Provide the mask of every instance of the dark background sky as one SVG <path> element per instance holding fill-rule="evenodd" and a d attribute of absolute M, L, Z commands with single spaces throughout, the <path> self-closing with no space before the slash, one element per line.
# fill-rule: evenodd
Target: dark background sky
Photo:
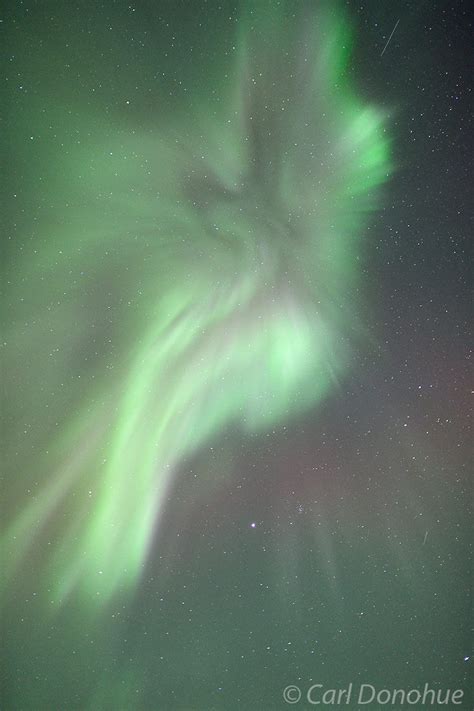
<path fill-rule="evenodd" d="M 460 708 L 468 709 L 470 654 L 471 449 L 468 436 L 470 284 L 470 80 L 471 20 L 467 2 L 373 2 L 346 2 L 356 32 L 350 74 L 361 96 L 389 110 L 396 172 L 384 190 L 384 205 L 371 222 L 363 258 L 366 345 L 357 350 L 349 373 L 339 389 L 315 414 L 308 414 L 257 439 L 230 431 L 186 464 L 174 487 L 161 539 L 132 602 L 87 624 L 74 606 L 51 618 L 29 593 L 32 581 L 20 577 L 3 619 L 2 709 L 50 709 L 269 710 L 286 708 L 281 692 L 288 683 L 306 689 L 314 682 L 333 688 L 368 682 L 380 688 L 463 688 L 467 697 Z M 21 135 L 41 125 L 41 102 L 73 107 L 63 128 L 67 148 L 85 113 L 103 114 L 113 124 L 123 120 L 152 126 L 155 111 L 169 111 L 196 96 L 214 102 L 229 58 L 224 54 L 238 14 L 235 3 L 189 2 L 16 2 L 4 14 L 3 30 L 7 35 L 6 87 L 13 154 L 4 180 L 8 208 L 13 192 L 23 202 L 10 210 L 19 235 L 35 210 L 35 172 L 52 149 L 46 138 L 39 148 L 23 144 Z M 23 241 L 17 238 L 4 252 L 14 275 Z M 202 472 L 218 481 L 224 467 L 228 473 L 211 492 L 199 482 Z M 399 24 L 384 55 L 379 56 L 397 20 Z"/>

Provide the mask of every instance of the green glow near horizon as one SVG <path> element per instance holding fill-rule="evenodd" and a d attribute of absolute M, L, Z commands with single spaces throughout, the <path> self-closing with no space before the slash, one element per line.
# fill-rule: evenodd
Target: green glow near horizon
<path fill-rule="evenodd" d="M 4 540 L 8 553 L 7 570 L 12 574 L 37 538 L 53 528 L 47 587 L 57 605 L 79 588 L 92 609 L 137 583 L 179 464 L 230 422 L 254 434 L 289 420 L 329 395 L 348 364 L 347 331 L 359 328 L 354 300 L 360 239 L 370 212 L 378 206 L 377 189 L 390 172 L 389 149 L 382 113 L 358 100 L 345 73 L 350 49 L 350 32 L 334 6 L 302 25 L 275 7 L 258 5 L 242 19 L 234 71 L 221 88 L 218 110 L 197 101 L 190 108 L 160 122 L 154 133 L 118 129 L 112 146 L 108 122 L 96 122 L 92 141 L 84 142 L 59 165 L 50 166 L 50 182 L 65 207 L 64 215 L 41 222 L 37 253 L 25 255 L 20 289 L 30 291 L 30 306 L 19 305 L 10 334 L 16 349 L 23 350 L 22 324 L 26 313 L 40 334 L 37 360 L 20 362 L 16 367 L 33 392 L 60 392 L 65 415 L 39 468 L 47 478 L 12 522 Z M 70 382 L 75 353 L 84 350 L 89 364 L 81 381 Z M 64 355 L 47 364 L 46 350 L 56 345 Z"/>

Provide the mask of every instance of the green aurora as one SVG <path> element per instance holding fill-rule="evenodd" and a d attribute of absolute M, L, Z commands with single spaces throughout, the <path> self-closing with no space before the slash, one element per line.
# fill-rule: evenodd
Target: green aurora
<path fill-rule="evenodd" d="M 37 133 L 47 135 L 49 123 L 77 122 L 86 138 L 59 154 L 38 153 L 44 182 L 34 249 L 25 250 L 7 289 L 11 307 L 4 359 L 12 375 L 11 389 L 21 380 L 32 401 L 22 405 L 44 413 L 36 427 L 38 447 L 31 487 L 10 514 L 2 545 L 6 554 L 6 585 L 14 585 L 16 573 L 36 554 L 44 558 L 43 586 L 53 610 L 75 594 L 87 610 L 98 611 L 110 600 L 137 586 L 152 542 L 160 533 L 160 523 L 179 464 L 231 424 L 253 434 L 284 423 L 321 402 L 336 386 L 350 362 L 350 339 L 363 331 L 357 296 L 359 254 L 370 214 L 379 204 L 379 188 L 391 171 L 384 115 L 358 98 L 346 72 L 351 40 L 346 22 L 334 3 L 318 6 L 318 11 L 293 15 L 285 5 L 254 3 L 243 13 L 236 37 L 231 68 L 218 84 L 218 100 L 211 105 L 198 95 L 157 115 L 154 129 L 117 125 L 112 141 L 110 117 L 52 105 Z M 14 436 L 7 466 L 15 471 L 18 443 Z M 16 430 L 23 417 L 20 404 L 11 419 Z M 54 393 L 55 411 L 47 409 Z M 87 367 L 77 364 L 86 353 Z M 28 129 L 20 121 L 18 135 Z"/>

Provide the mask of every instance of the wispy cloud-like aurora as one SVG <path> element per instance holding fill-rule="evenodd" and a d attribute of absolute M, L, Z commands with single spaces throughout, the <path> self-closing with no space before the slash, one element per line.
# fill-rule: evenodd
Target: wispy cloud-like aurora
<path fill-rule="evenodd" d="M 21 510 L 12 511 L 3 541 L 8 585 L 36 547 L 41 546 L 51 599 L 60 605 L 73 591 L 84 595 L 86 605 L 94 608 L 137 583 L 160 523 L 172 481 L 181 462 L 232 423 L 253 434 L 287 421 L 326 398 L 348 365 L 348 336 L 360 327 L 355 296 L 361 240 L 371 211 L 377 207 L 379 187 L 390 170 L 383 114 L 359 100 L 346 72 L 351 35 L 335 4 L 306 3 L 293 13 L 293 4 L 255 2 L 241 15 L 233 71 L 221 86 L 219 100 L 212 108 L 195 101 L 169 115 L 157 116 L 155 131 L 117 131 L 116 143 L 84 142 L 59 165 L 49 168 L 69 210 L 40 224 L 36 250 L 25 255 L 11 289 L 12 325 L 7 333 L 6 360 L 15 379 L 24 381 L 38 403 L 54 392 L 59 421 L 38 435 L 48 444 L 39 449 L 35 486 L 23 494 Z M 22 327 L 27 319 L 35 335 L 36 353 L 31 353 L 31 334 Z M 27 305 L 19 300 L 20 293 L 28 293 Z"/>

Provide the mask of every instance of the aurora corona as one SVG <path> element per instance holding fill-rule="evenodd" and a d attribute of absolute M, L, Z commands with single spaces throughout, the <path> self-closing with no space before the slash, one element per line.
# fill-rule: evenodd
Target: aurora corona
<path fill-rule="evenodd" d="M 379 187 L 391 170 L 383 113 L 359 100 L 346 75 L 351 33 L 334 3 L 303 3 L 294 14 L 292 4 L 254 2 L 243 12 L 235 42 L 233 69 L 217 89 L 219 98 L 212 106 L 195 102 L 157 118 L 154 131 L 117 129 L 116 145 L 83 142 L 56 172 L 64 182 L 74 182 L 66 220 L 44 222 L 36 253 L 24 256 L 21 282 L 11 287 L 12 304 L 26 281 L 35 288 L 30 310 L 13 314 L 10 358 L 27 346 L 19 324 L 29 318 L 43 335 L 35 357 L 15 364 L 37 398 L 61 391 L 60 420 L 41 434 L 48 443 L 37 462 L 36 487 L 25 496 L 24 507 L 12 515 L 2 541 L 7 555 L 7 585 L 36 545 L 48 551 L 47 575 L 52 599 L 59 604 L 77 590 L 89 606 L 97 606 L 138 583 L 152 541 L 160 532 L 160 523 L 173 479 L 184 459 L 212 440 L 229 424 L 255 434 L 320 404 L 337 383 L 349 363 L 349 338 L 360 326 L 355 298 L 361 242 L 370 212 L 378 206 Z M 47 352 L 57 352 L 53 367 L 48 366 Z M 86 352 L 87 368 L 76 365 Z"/>

